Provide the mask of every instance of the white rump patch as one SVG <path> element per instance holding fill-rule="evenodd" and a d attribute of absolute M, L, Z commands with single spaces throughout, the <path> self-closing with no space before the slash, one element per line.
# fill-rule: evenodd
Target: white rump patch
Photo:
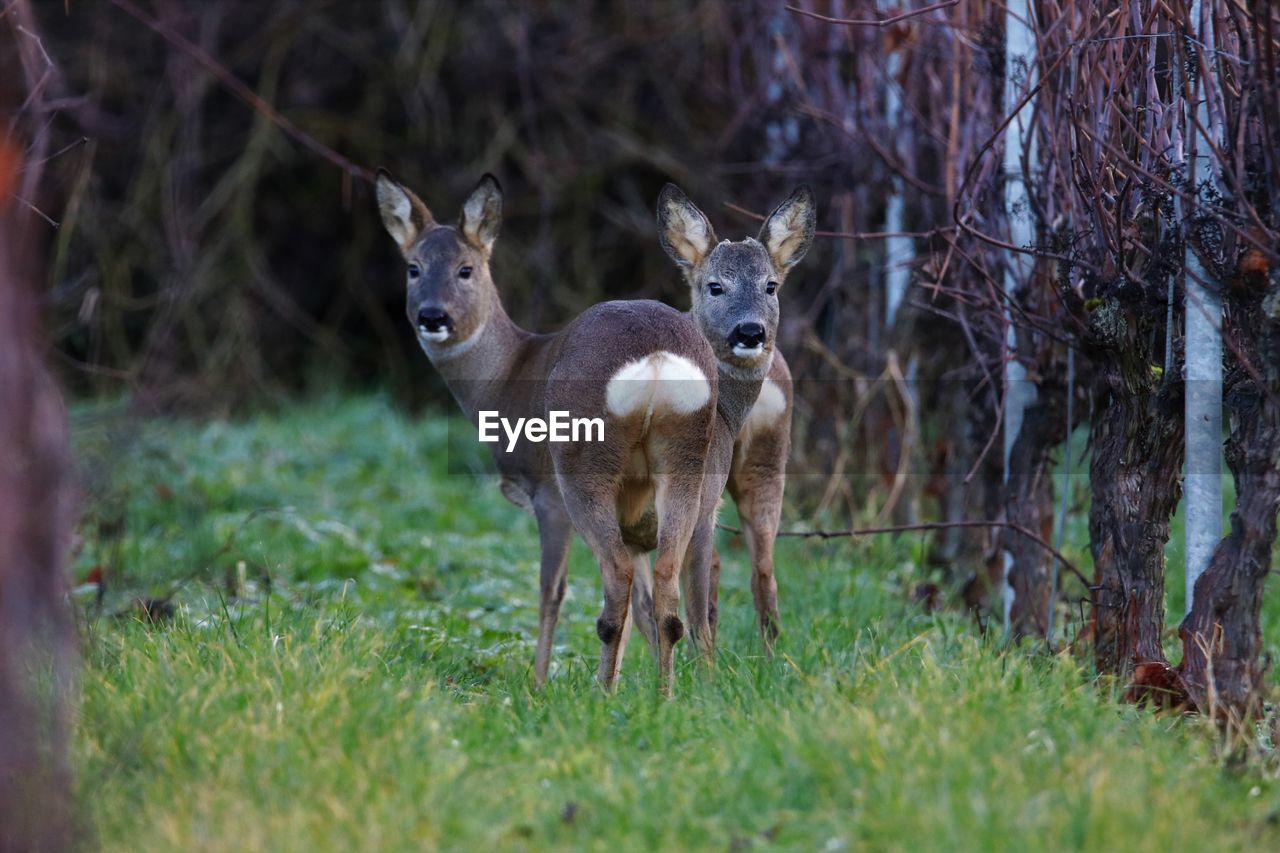
<path fill-rule="evenodd" d="M 766 428 L 772 425 L 780 419 L 786 410 L 786 399 L 783 390 L 773 379 L 766 379 L 763 383 L 757 399 L 753 405 L 748 416 L 748 424 L 753 431 Z"/>
<path fill-rule="evenodd" d="M 667 351 L 659 351 L 626 364 L 615 373 L 606 385 L 606 407 L 613 416 L 623 417 L 639 413 L 649 416 L 655 411 L 666 411 L 681 414 L 692 413 L 706 406 L 710 399 L 710 385 L 706 376 L 694 363 L 683 357 Z"/>

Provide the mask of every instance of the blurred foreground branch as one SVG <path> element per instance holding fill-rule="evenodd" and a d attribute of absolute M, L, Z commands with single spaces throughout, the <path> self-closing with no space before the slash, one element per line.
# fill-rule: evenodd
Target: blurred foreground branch
<path fill-rule="evenodd" d="M 66 420 L 60 394 L 42 363 L 43 346 L 39 334 L 32 239 L 21 224 L 29 215 L 15 204 L 15 195 L 24 171 L 16 134 L 0 134 L 0 852 L 69 849 L 74 839 L 68 747 L 75 651 L 64 564 L 70 540 L 71 516 Z M 15 93 L 0 84 L 0 115 L 5 115 Z M 19 81 L 10 62 L 0 61 L 0 74 Z"/>

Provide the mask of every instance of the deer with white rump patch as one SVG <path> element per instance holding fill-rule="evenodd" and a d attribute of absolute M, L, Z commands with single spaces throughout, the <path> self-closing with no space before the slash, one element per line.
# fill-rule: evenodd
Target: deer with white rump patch
<path fill-rule="evenodd" d="M 556 334 L 538 335 L 521 330 L 505 313 L 488 264 L 500 225 L 502 193 L 496 180 L 486 175 L 467 199 L 457 226 L 437 224 L 422 201 L 383 172 L 376 183 L 382 220 L 408 262 L 407 313 L 419 341 L 469 418 L 477 423 L 480 411 L 496 411 L 508 418 L 545 418 L 553 409 L 605 420 L 604 441 L 561 444 L 522 442 L 509 451 L 497 443 L 491 447 L 504 495 L 536 516 L 541 544 L 540 616 L 534 679 L 541 685 L 547 676 L 554 631 L 565 589 L 565 564 L 575 525 L 596 554 L 601 567 L 606 603 L 597 627 L 603 646 L 598 680 L 608 688 L 616 678 L 630 627 L 628 603 L 635 563 L 644 550 L 657 546 L 659 563 L 672 583 L 661 584 L 659 617 L 679 623 L 671 590 L 698 516 L 703 469 L 715 413 L 716 373 L 712 349 L 689 317 L 657 302 L 614 302 L 592 307 Z M 670 628 L 660 644 L 664 683 L 669 683 L 671 647 L 679 637 Z"/>

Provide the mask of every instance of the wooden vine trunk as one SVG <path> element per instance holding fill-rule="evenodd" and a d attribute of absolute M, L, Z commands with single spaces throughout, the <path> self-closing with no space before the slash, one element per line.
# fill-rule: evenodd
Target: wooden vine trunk
<path fill-rule="evenodd" d="M 1181 495 L 1180 475 L 1184 457 L 1181 378 L 1157 376 L 1150 366 L 1154 359 L 1143 343 L 1152 337 L 1137 330 L 1147 326 L 1113 300 L 1095 309 L 1092 326 L 1104 342 L 1095 357 L 1098 380 L 1090 439 L 1092 454 L 1090 473 L 1092 500 L 1088 525 L 1096 573 L 1091 594 L 1097 672 L 1127 678 L 1138 663 L 1165 661 L 1161 641 L 1165 612 L 1164 596 L 1165 548 L 1170 534 L 1169 523 Z"/>
<path fill-rule="evenodd" d="M 1264 584 L 1271 566 L 1280 506 L 1280 279 L 1274 276 L 1264 297 L 1248 287 L 1235 291 L 1227 301 L 1229 330 L 1238 347 L 1242 346 L 1257 376 L 1237 362 L 1230 377 L 1225 401 L 1231 429 L 1227 443 L 1227 461 L 1235 480 L 1237 499 L 1231 518 L 1231 530 L 1215 550 L 1209 567 L 1195 585 L 1194 606 L 1180 626 L 1184 657 L 1180 669 L 1190 699 L 1202 712 L 1212 712 L 1227 721 L 1240 723 L 1254 718 L 1261 710 L 1266 687 L 1260 621 Z"/>

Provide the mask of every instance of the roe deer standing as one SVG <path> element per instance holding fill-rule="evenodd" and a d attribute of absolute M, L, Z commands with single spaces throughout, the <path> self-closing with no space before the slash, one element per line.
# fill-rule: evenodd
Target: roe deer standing
<path fill-rule="evenodd" d="M 727 490 L 734 499 L 752 567 L 751 586 L 761 640 L 766 654 L 771 655 L 780 627 L 773 554 L 781 517 L 787 460 L 789 455 L 793 400 L 793 383 L 790 371 L 781 351 L 775 348 L 773 361 L 769 372 L 739 434 L 734 450 Z M 718 552 L 713 556 L 710 600 L 710 619 L 713 639 L 717 625 L 720 558 Z"/>
<path fill-rule="evenodd" d="M 589 309 L 556 334 L 538 335 L 522 330 L 506 316 L 488 267 L 500 225 L 502 194 L 496 179 L 485 175 L 465 203 L 457 227 L 437 224 L 421 200 L 382 171 L 376 181 L 381 219 L 408 262 L 407 312 L 420 344 L 473 424 L 481 411 L 495 410 L 505 417 L 544 417 L 555 409 L 605 420 L 604 441 L 576 444 L 520 443 L 509 450 L 497 444 L 492 450 L 506 497 L 536 516 L 541 544 L 540 619 L 534 678 L 540 686 L 547 676 L 553 636 L 565 587 L 565 564 L 574 526 L 593 549 L 601 566 L 606 605 L 596 626 L 603 645 L 598 679 L 608 689 L 616 679 L 630 627 L 628 602 L 635 564 L 648 549 L 658 548 L 657 614 L 667 629 L 658 643 L 663 686 L 670 684 L 671 648 L 679 638 L 674 584 L 700 512 L 703 470 L 715 415 L 716 383 L 715 357 L 707 340 L 690 317 L 660 303 L 647 301 L 605 303 Z"/>
<path fill-rule="evenodd" d="M 673 184 L 667 184 L 658 199 L 658 221 L 661 244 L 682 271 L 692 295 L 691 313 L 715 352 L 718 372 L 717 418 L 706 465 L 702 509 L 684 571 L 687 616 L 696 645 L 708 659 L 713 653 L 716 632 L 719 560 L 714 550 L 715 509 L 726 484 L 737 503 L 753 564 L 752 586 L 764 647 L 770 651 L 778 623 L 772 555 L 781 509 L 792 401 L 791 374 L 774 344 L 779 314 L 777 293 L 790 269 L 802 259 L 812 243 L 817 215 L 810 188 L 798 187 L 766 220 L 757 239 L 718 242 L 706 216 Z M 659 618 L 647 624 L 647 575 L 641 572 L 635 609 L 646 635 L 663 625 Z"/>

